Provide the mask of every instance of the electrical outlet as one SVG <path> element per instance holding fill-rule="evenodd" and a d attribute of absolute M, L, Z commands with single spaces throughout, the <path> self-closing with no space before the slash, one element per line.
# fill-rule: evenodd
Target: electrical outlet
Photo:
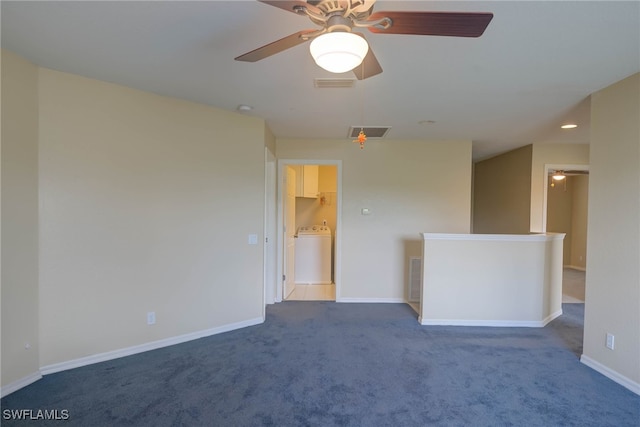
<path fill-rule="evenodd" d="M 147 315 L 147 323 L 148 325 L 152 325 L 156 323 L 156 317 L 155 312 L 148 312 Z"/>
<path fill-rule="evenodd" d="M 614 350 L 615 342 L 615 336 L 609 333 L 607 333 L 606 336 L 606 347 L 612 350 Z"/>

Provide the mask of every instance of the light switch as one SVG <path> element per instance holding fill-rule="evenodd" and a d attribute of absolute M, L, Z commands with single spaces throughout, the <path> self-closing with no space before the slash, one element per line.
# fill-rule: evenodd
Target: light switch
<path fill-rule="evenodd" d="M 370 211 L 368 208 L 362 208 L 361 210 L 361 214 L 364 215 L 370 215 L 371 212 Z"/>
<path fill-rule="evenodd" d="M 257 234 L 250 234 L 248 237 L 248 244 L 253 245 L 257 245 L 258 241 L 258 237 Z"/>

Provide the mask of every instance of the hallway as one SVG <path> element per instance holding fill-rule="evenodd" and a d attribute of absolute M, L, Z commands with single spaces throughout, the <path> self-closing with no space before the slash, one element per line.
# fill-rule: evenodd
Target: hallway
<path fill-rule="evenodd" d="M 587 272 L 569 268 L 563 268 L 563 287 L 562 291 L 563 295 L 562 303 L 584 303 L 585 299 L 585 278 Z"/>

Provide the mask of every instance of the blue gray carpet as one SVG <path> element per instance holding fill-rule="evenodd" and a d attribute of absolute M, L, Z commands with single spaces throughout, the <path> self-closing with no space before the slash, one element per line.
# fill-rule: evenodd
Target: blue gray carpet
<path fill-rule="evenodd" d="M 39 381 L 2 399 L 2 409 L 67 409 L 70 417 L 65 421 L 3 421 L 3 426 L 23 425 L 106 426 L 557 426 L 640 426 L 640 397 L 580 363 L 584 304 L 564 304 L 564 314 L 544 328 L 435 327 L 418 325 L 415 313 L 405 304 L 338 304 L 330 302 L 288 302 L 268 307 L 265 324 L 124 358 L 46 376 Z"/>

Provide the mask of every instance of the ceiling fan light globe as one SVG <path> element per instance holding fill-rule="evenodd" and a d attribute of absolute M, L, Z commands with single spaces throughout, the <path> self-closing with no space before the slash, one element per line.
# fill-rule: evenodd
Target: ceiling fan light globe
<path fill-rule="evenodd" d="M 369 47 L 365 39 L 355 34 L 348 32 L 332 32 L 323 34 L 313 39 L 310 45 L 310 52 L 317 65 L 326 70 L 333 73 L 343 73 L 351 70 L 361 64 L 368 52 Z"/>
<path fill-rule="evenodd" d="M 566 178 L 567 177 L 563 174 L 555 174 L 553 175 L 552 176 L 553 180 L 560 181 Z"/>

